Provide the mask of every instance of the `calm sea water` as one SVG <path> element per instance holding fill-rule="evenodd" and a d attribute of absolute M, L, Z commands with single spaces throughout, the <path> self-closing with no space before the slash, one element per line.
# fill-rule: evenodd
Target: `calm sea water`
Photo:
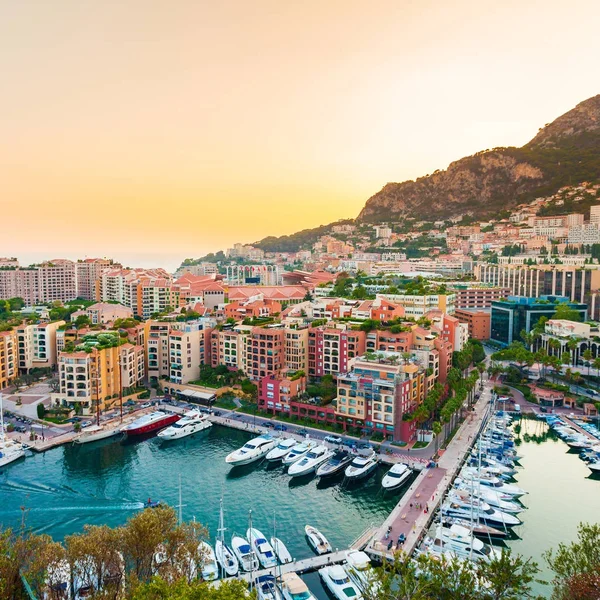
<path fill-rule="evenodd" d="M 344 488 L 340 478 L 322 484 L 313 478 L 290 479 L 281 467 L 263 463 L 230 469 L 223 460 L 227 454 L 245 443 L 251 436 L 245 432 L 214 426 L 209 430 L 178 441 L 161 442 L 157 437 L 132 443 L 101 442 L 80 446 L 65 446 L 30 457 L 6 469 L 0 476 L 0 522 L 4 527 L 19 524 L 22 516 L 21 507 L 25 507 L 27 524 L 38 532 L 45 532 L 57 539 L 81 530 L 85 523 L 116 526 L 125 522 L 149 498 L 163 501 L 173 506 L 178 504 L 180 476 L 184 520 L 195 519 L 207 526 L 213 539 L 218 525 L 220 495 L 224 497 L 226 527 L 230 536 L 233 531 L 244 535 L 248 525 L 248 511 L 252 510 L 253 525 L 270 537 L 275 516 L 278 536 L 284 541 L 295 559 L 313 555 L 304 538 L 304 526 L 309 523 L 320 529 L 329 539 L 333 547 L 345 548 L 372 523 L 381 523 L 399 499 L 398 494 L 382 494 L 380 482 L 386 469 L 382 469 L 369 479 Z M 325 598 L 316 573 L 305 576 L 309 585 L 320 598 Z"/>
<path fill-rule="evenodd" d="M 557 547 L 560 542 L 567 543 L 576 539 L 579 522 L 600 522 L 600 479 L 591 477 L 591 472 L 575 452 L 554 435 L 546 436 L 548 428 L 544 421 L 522 419 L 521 423 L 520 444 L 517 452 L 522 455 L 521 468 L 515 478 L 521 488 L 530 493 L 522 498 L 522 503 L 529 509 L 520 514 L 524 524 L 514 530 L 520 537 L 507 543 L 515 552 L 535 559 L 542 569 L 541 578 L 550 581 L 552 576 L 542 556 L 546 550 Z M 549 594 L 548 587 L 540 586 L 538 593 Z"/>

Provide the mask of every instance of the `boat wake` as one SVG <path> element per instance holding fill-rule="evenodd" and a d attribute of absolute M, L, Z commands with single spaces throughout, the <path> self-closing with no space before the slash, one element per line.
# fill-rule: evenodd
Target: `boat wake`
<path fill-rule="evenodd" d="M 100 505 L 94 506 L 90 505 L 76 506 L 39 507 L 26 508 L 25 510 L 29 513 L 56 513 L 72 511 L 85 512 L 93 512 L 97 511 L 101 512 L 112 511 L 125 511 L 140 510 L 144 508 L 144 503 L 140 502 L 130 502 L 117 505 Z M 18 510 L 0 511 L 1 515 L 21 514 L 23 510 L 19 509 Z"/>

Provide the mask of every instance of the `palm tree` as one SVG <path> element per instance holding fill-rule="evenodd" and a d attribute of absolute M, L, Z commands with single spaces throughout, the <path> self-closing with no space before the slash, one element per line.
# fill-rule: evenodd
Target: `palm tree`
<path fill-rule="evenodd" d="M 597 383 L 599 379 L 598 376 L 598 372 L 600 369 L 600 356 L 598 357 L 597 357 L 593 360 L 592 365 L 597 371 L 596 377 L 596 381 Z"/>
<path fill-rule="evenodd" d="M 588 380 L 590 376 L 590 371 L 591 363 L 593 356 L 593 355 L 590 349 L 588 348 L 583 352 L 582 357 L 584 360 L 588 370 Z"/>
<path fill-rule="evenodd" d="M 439 434 L 441 433 L 442 429 L 441 423 L 439 421 L 435 421 L 432 426 L 432 430 L 435 435 L 436 442 L 435 447 L 435 452 L 437 452 L 439 447 Z"/>
<path fill-rule="evenodd" d="M 548 342 L 548 348 L 553 351 L 548 354 L 555 356 L 557 355 L 557 351 L 561 349 L 561 345 L 560 341 L 554 338 L 550 338 Z"/>

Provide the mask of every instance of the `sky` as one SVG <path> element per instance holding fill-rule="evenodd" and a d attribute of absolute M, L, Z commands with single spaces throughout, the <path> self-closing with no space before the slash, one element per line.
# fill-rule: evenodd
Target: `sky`
<path fill-rule="evenodd" d="M 278 0 L 119 0 L 23 0 L 0 2 L 0 256 L 18 256 L 24 264 L 44 258 L 110 256 L 130 266 L 162 266 L 173 269 L 185 258 L 314 226 L 357 215 L 367 199 L 388 182 L 412 179 L 446 167 L 451 161 L 490 147 L 525 144 L 544 125 L 599 91 L 598 80 L 600 3 L 596 0 L 464 0 L 292 1 Z"/>

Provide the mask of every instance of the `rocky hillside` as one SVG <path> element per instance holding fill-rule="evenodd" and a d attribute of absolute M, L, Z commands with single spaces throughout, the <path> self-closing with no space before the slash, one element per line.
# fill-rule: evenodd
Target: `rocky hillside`
<path fill-rule="evenodd" d="M 597 181 L 600 177 L 600 94 L 585 101 L 543 128 L 528 144 L 521 148 L 499 148 L 478 153 L 451 163 L 447 169 L 418 179 L 401 183 L 389 183 L 380 191 L 369 199 L 358 217 L 362 222 L 394 221 L 409 216 L 421 219 L 426 215 L 431 218 L 442 218 L 468 214 L 483 218 L 491 216 L 518 203 L 540 196 L 552 194 L 564 185 L 574 185 L 583 181 Z"/>

